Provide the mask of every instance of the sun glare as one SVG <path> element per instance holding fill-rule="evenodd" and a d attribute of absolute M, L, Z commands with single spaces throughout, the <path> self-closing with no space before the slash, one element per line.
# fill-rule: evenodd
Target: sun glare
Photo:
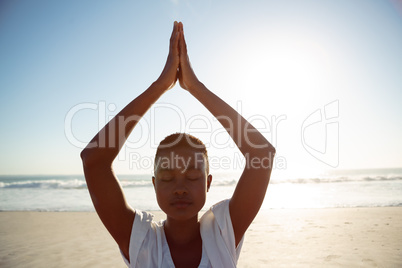
<path fill-rule="evenodd" d="M 265 53 L 265 61 L 260 63 L 266 68 L 261 68 L 269 77 L 268 83 L 270 87 L 276 89 L 276 92 L 281 91 L 287 93 L 292 93 L 293 98 L 312 93 L 317 89 L 317 85 L 320 84 L 320 80 L 324 79 L 327 75 L 328 65 L 326 52 L 313 40 L 293 38 L 282 39 L 280 38 L 271 43 L 270 47 L 264 51 Z"/>

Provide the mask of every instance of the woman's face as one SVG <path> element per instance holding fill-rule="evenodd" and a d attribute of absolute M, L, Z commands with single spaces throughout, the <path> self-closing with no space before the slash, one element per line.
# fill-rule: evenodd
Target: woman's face
<path fill-rule="evenodd" d="M 206 160 L 203 154 L 190 148 L 179 148 L 172 151 L 164 151 L 160 153 L 156 161 L 155 176 L 153 182 L 159 207 L 167 214 L 167 216 L 176 220 L 187 220 L 196 216 L 205 204 L 206 194 L 209 188 L 213 176 L 206 174 Z"/>

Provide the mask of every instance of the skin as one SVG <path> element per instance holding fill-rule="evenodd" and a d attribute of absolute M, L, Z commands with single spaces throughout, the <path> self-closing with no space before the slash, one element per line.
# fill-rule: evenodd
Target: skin
<path fill-rule="evenodd" d="M 125 256 L 129 261 L 129 245 L 132 225 L 134 220 L 135 212 L 127 203 L 118 180 L 113 171 L 112 164 L 126 140 L 137 123 L 150 107 L 168 90 L 173 87 L 178 80 L 182 88 L 186 90 L 208 109 L 228 132 L 244 156 L 255 163 L 265 163 L 265 165 L 252 164 L 246 166 L 239 180 L 229 204 L 229 209 L 237 245 L 259 210 L 264 198 L 269 181 L 275 149 L 259 132 L 233 109 L 217 96 L 206 88 L 197 78 L 191 66 L 187 51 L 182 23 L 175 22 L 170 41 L 169 54 L 164 68 L 158 79 L 146 90 L 139 96 L 132 101 L 95 136 L 81 154 L 87 185 L 96 210 L 104 225 L 115 240 Z M 201 258 L 202 244 L 198 219 L 198 213 L 205 202 L 206 194 L 213 178 L 198 164 L 196 169 L 177 167 L 167 170 L 161 167 L 156 168 L 155 176 L 152 180 L 154 185 L 158 203 L 167 216 L 164 228 L 172 257 L 176 267 L 197 267 Z M 194 151 L 183 149 L 174 152 L 177 156 L 194 161 Z M 193 181 L 189 178 L 193 176 L 201 178 Z M 164 177 L 170 177 L 169 182 L 163 181 Z"/>
<path fill-rule="evenodd" d="M 162 161 L 156 168 L 155 175 L 152 179 L 159 206 L 167 215 L 168 220 L 167 223 L 174 220 L 177 221 L 195 220 L 197 222 L 197 215 L 204 205 L 206 198 L 206 194 L 210 186 L 212 180 L 212 176 L 207 174 L 206 170 L 204 157 L 196 157 L 200 156 L 190 148 L 180 148 L 175 150 L 173 155 L 166 150 L 160 154 L 159 159 L 166 159 L 170 161 L 172 155 L 176 158 L 186 160 L 184 165 L 180 163 L 180 165 L 164 167 Z"/>
<path fill-rule="evenodd" d="M 167 217 L 164 227 L 166 238 L 169 245 L 170 251 L 176 267 L 197 267 L 201 260 L 202 254 L 202 242 L 199 230 L 198 213 L 204 206 L 207 192 L 211 184 L 212 176 L 207 174 L 206 170 L 205 159 L 189 148 L 174 149 L 174 155 L 167 151 L 161 153 L 159 159 L 165 159 L 170 160 L 173 155 L 173 159 L 183 159 L 186 164 L 180 163 L 178 166 L 176 161 L 169 161 L 169 168 L 165 168 L 163 164 L 159 164 L 155 170 L 155 177 L 152 178 L 159 206 L 166 213 Z"/>

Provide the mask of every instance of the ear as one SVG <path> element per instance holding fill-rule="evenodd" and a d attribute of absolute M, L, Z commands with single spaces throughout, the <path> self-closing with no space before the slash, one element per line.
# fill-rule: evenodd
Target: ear
<path fill-rule="evenodd" d="M 154 187 L 155 190 L 155 178 L 156 177 L 152 176 L 152 183 Z"/>
<path fill-rule="evenodd" d="M 212 180 L 212 176 L 210 173 L 207 178 L 207 192 L 208 192 L 211 185 Z"/>

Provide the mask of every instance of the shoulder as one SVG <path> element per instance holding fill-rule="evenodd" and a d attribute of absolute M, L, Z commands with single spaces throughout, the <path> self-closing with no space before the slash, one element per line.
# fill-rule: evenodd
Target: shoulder
<path fill-rule="evenodd" d="M 228 211 L 225 211 L 229 209 L 229 207 L 230 199 L 225 199 L 215 204 L 210 208 L 212 212 L 217 213 L 224 213 Z"/>
<path fill-rule="evenodd" d="M 151 238 L 152 237 L 160 234 L 160 229 L 163 228 L 163 221 L 158 222 L 154 221 L 154 216 L 153 214 L 149 212 L 136 209 L 135 212 L 135 218 L 133 222 L 131 234 L 130 244 L 132 243 L 131 239 L 142 241 L 147 237 Z"/>
<path fill-rule="evenodd" d="M 135 212 L 135 218 L 133 222 L 130 238 L 129 247 L 129 261 L 125 257 L 123 253 L 123 258 L 127 265 L 131 267 L 134 267 L 139 264 L 146 265 L 141 267 L 151 267 L 157 260 L 158 253 L 161 249 L 161 240 L 163 225 L 162 221 L 158 222 L 154 221 L 154 215 L 148 212 L 136 209 Z M 130 266 L 130 263 L 134 264 L 134 266 Z M 150 254 L 154 256 L 150 256 Z"/>
<path fill-rule="evenodd" d="M 204 222 L 214 220 L 212 221 L 217 221 L 220 226 L 222 222 L 223 221 L 230 220 L 230 216 L 229 207 L 230 199 L 226 199 L 226 200 L 221 201 L 211 206 L 209 210 L 204 213 L 200 220 L 201 224 Z"/>
<path fill-rule="evenodd" d="M 133 227 L 136 225 L 147 226 L 147 225 L 151 226 L 154 222 L 155 223 L 153 219 L 154 217 L 154 215 L 153 214 L 149 212 L 136 209 L 135 210 L 135 218 L 133 223 Z"/>
<path fill-rule="evenodd" d="M 231 236 L 231 234 L 233 231 L 232 223 L 230 213 L 229 207 L 230 199 L 226 199 L 215 204 L 201 217 L 200 221 L 201 229 L 212 229 L 216 231 L 222 232 L 222 234 Z"/>
<path fill-rule="evenodd" d="M 226 199 L 214 205 L 204 214 L 200 220 L 200 226 L 201 236 L 207 252 L 208 257 L 211 262 L 212 266 L 223 267 L 235 267 L 241 250 L 243 239 L 240 241 L 239 245 L 236 245 L 234 233 L 229 208 L 230 199 Z"/>

